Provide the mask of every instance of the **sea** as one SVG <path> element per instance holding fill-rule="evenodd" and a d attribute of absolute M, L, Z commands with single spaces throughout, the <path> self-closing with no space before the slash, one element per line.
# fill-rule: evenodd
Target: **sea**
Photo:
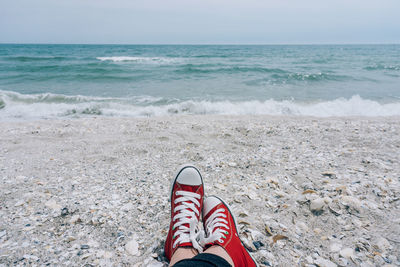
<path fill-rule="evenodd" d="M 0 120 L 15 120 L 66 119 L 98 116 L 115 117 L 139 117 L 218 114 L 225 115 L 261 115 L 334 117 L 361 116 L 400 116 L 400 45 L 58 45 L 36 44 L 0 44 Z"/>

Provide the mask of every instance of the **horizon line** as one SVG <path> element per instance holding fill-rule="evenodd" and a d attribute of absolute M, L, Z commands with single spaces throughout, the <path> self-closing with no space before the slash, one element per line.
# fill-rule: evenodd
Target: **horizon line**
<path fill-rule="evenodd" d="M 400 45 L 400 42 L 396 43 L 372 43 L 374 42 L 368 43 L 197 43 L 199 44 L 193 43 L 50 43 L 52 42 L 46 43 L 27 43 L 5 42 L 0 42 L 0 45 L 150 45 L 148 46 L 155 45 L 171 45 L 180 46 L 178 45 L 187 46 L 191 46 L 189 45 L 198 46 L 223 45 L 238 46 L 246 46 L 244 45 L 253 46 L 266 46 L 281 45 L 285 45 L 289 46 L 291 45 L 295 46 L 302 45 Z"/>

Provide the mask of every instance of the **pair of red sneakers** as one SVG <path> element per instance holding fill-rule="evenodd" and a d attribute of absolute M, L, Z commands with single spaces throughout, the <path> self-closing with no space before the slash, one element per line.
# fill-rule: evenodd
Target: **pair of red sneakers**
<path fill-rule="evenodd" d="M 214 245 L 218 245 L 225 249 L 233 261 L 235 267 L 256 266 L 257 265 L 241 242 L 236 226 L 235 220 L 228 206 L 224 201 L 217 197 L 211 196 L 204 199 L 204 187 L 202 177 L 199 171 L 194 166 L 184 166 L 178 173 L 173 181 L 171 188 L 171 220 L 168 235 L 165 244 L 165 254 L 169 261 L 178 247 L 192 247 L 196 249 L 200 252 Z M 201 236 L 201 232 L 198 228 L 198 223 L 202 214 L 205 235 Z"/>

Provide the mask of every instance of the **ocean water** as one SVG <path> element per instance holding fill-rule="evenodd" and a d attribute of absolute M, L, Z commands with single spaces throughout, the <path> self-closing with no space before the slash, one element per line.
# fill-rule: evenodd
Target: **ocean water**
<path fill-rule="evenodd" d="M 400 45 L 268 45 L 262 46 L 228 45 L 50 45 L 0 44 L 0 120 L 71 118 L 90 116 L 114 116 L 135 117 L 186 114 L 241 114 L 300 115 L 324 117 L 335 116 L 400 116 Z"/>

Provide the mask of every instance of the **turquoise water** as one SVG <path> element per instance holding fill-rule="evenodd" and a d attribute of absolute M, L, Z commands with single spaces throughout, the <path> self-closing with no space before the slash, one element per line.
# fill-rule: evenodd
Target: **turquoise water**
<path fill-rule="evenodd" d="M 0 46 L 0 119 L 34 119 L 58 117 L 107 116 L 152 116 L 182 114 L 255 114 L 333 116 L 383 116 L 400 115 L 400 45 L 308 45 L 304 46 L 284 45 L 251 46 L 239 45 L 196 46 L 188 45 L 4 45 Z"/>

